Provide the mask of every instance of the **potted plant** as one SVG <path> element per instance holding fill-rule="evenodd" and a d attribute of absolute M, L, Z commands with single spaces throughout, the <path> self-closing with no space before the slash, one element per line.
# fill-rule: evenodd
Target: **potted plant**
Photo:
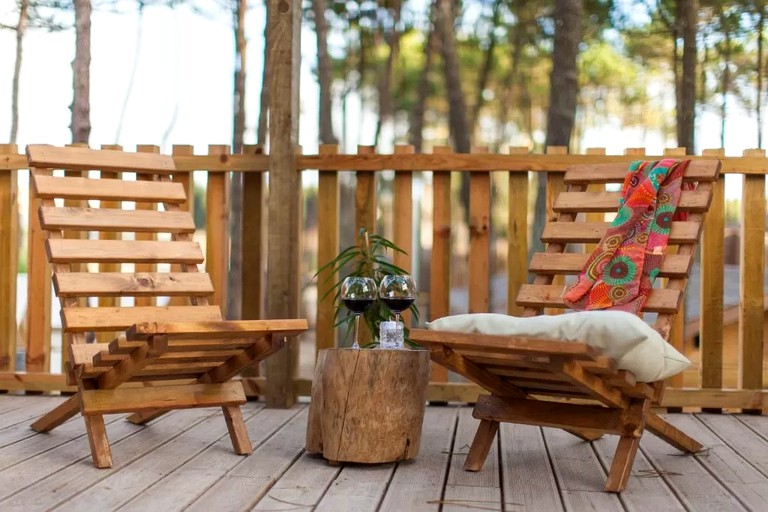
<path fill-rule="evenodd" d="M 318 353 L 311 393 L 312 397 L 307 428 L 306 450 L 311 453 L 320 453 L 331 462 L 381 463 L 414 458 L 418 453 L 426 399 L 426 389 L 431 373 L 429 353 L 424 350 L 371 350 L 325 349 Z M 345 249 L 335 258 L 321 267 L 318 273 L 328 269 L 339 275 L 343 269 L 350 269 L 346 275 L 340 277 L 324 298 L 333 295 L 336 306 L 336 325 L 347 325 L 349 334 L 353 317 L 339 301 L 343 279 L 349 276 L 370 277 L 375 281 L 377 288 L 386 275 L 407 273 L 387 260 L 387 251 L 404 252 L 386 238 L 361 230 L 358 244 Z M 390 319 L 390 310 L 379 300 L 375 300 L 373 305 L 364 313 L 365 324 L 372 334 L 372 341 L 363 348 L 376 347 L 380 322 Z M 418 309 L 412 304 L 410 310 L 418 320 Z M 414 347 L 408 340 L 408 332 L 406 327 L 405 341 Z"/>
<path fill-rule="evenodd" d="M 332 287 L 320 300 L 324 300 L 332 294 L 335 306 L 335 327 L 346 325 L 346 341 L 352 331 L 354 316 L 342 303 L 340 299 L 341 286 L 346 277 L 368 277 L 373 279 L 378 290 L 383 278 L 388 275 L 406 275 L 407 271 L 395 265 L 387 258 L 388 252 L 406 254 L 406 252 L 386 238 L 376 234 L 370 234 L 363 227 L 358 234 L 358 243 L 343 250 L 332 260 L 320 267 L 315 277 L 324 271 L 329 270 L 331 274 L 339 277 Z M 371 337 L 371 342 L 366 344 L 364 348 L 372 348 L 378 346 L 379 326 L 381 322 L 389 320 L 392 316 L 390 309 L 380 300 L 375 300 L 373 305 L 364 312 L 362 317 Z M 408 326 L 404 324 L 405 343 L 415 349 L 419 346 L 410 340 Z M 419 320 L 418 306 L 414 302 L 409 308 L 415 320 Z M 350 269 L 346 275 L 341 275 L 345 269 Z"/>

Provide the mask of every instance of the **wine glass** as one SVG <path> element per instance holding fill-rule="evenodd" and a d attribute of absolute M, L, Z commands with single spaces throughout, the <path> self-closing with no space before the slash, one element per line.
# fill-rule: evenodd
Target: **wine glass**
<path fill-rule="evenodd" d="M 365 277 L 350 276 L 344 279 L 341 289 L 341 298 L 345 305 L 355 316 L 355 320 L 353 349 L 359 349 L 358 338 L 360 316 L 368 309 L 372 306 L 376 298 L 377 293 L 375 281 L 371 278 Z"/>
<path fill-rule="evenodd" d="M 382 279 L 379 291 L 379 296 L 382 301 L 395 315 L 395 326 L 397 333 L 398 339 L 401 339 L 399 329 L 400 313 L 408 309 L 415 300 L 417 292 L 415 283 L 411 275 L 388 275 Z"/>

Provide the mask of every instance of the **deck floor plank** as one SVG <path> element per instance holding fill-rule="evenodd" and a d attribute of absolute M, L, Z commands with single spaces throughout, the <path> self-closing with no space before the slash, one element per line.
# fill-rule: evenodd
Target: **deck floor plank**
<path fill-rule="evenodd" d="M 422 433 L 419 455 L 416 459 L 399 463 L 382 504 L 381 510 L 400 510 L 414 512 L 437 512 L 439 507 L 438 501 L 442 498 L 442 494 L 450 459 L 451 444 L 455 434 L 458 407 L 432 407 L 426 409 Z"/>
<path fill-rule="evenodd" d="M 182 483 L 175 479 L 163 486 L 168 477 L 203 453 L 210 452 L 212 447 L 218 447 L 221 457 L 232 461 L 232 466 L 242 459 L 232 451 L 223 415 L 218 408 L 209 408 L 210 415 L 193 427 L 186 429 L 183 433 L 132 463 L 124 466 L 60 507 L 60 511 L 93 510 L 114 510 L 121 507 L 132 508 L 132 500 L 143 497 L 147 494 L 157 495 L 157 490 L 161 484 L 167 494 L 179 500 L 190 484 L 199 493 L 204 480 L 197 481 L 198 474 Z M 263 406 L 259 405 L 254 407 L 249 407 L 243 412 L 246 420 L 258 415 Z M 220 442 L 226 439 L 228 446 Z M 152 423 L 146 428 L 153 428 Z M 165 506 L 158 508 L 166 510 Z"/>
<path fill-rule="evenodd" d="M 621 494 L 621 498 L 626 510 L 640 512 L 651 510 L 655 512 L 674 512 L 685 511 L 684 507 L 665 480 L 659 477 L 657 472 L 642 452 L 638 450 L 627 487 Z M 619 437 L 614 435 L 607 435 L 592 444 L 601 462 L 606 475 L 613 460 Z M 640 446 L 645 442 L 645 436 L 650 437 L 654 434 L 646 432 Z"/>
<path fill-rule="evenodd" d="M 577 512 L 587 510 L 608 510 L 615 511 L 624 510 L 623 505 L 618 497 L 614 494 L 602 492 L 606 481 L 606 474 L 590 444 L 560 429 L 544 428 L 544 436 L 549 456 L 551 459 L 566 510 Z"/>
<path fill-rule="evenodd" d="M 304 405 L 294 406 L 292 419 L 265 442 L 260 445 L 249 457 L 244 458 L 220 479 L 192 502 L 186 510 L 208 512 L 230 510 L 247 510 L 257 504 L 269 491 L 275 483 L 295 461 L 303 451 L 306 433 L 307 409 Z M 270 414 L 276 410 L 268 410 Z"/>
<path fill-rule="evenodd" d="M 82 419 L 78 416 L 46 435 L 30 431 L 28 421 L 65 399 L 61 397 L 0 395 L 5 428 L 0 428 L 0 508 L 1 512 L 57 510 L 200 510 L 222 512 L 226 510 L 286 511 L 291 510 L 417 511 L 516 510 L 619 510 L 646 511 L 768 510 L 768 416 L 722 415 L 666 415 L 669 421 L 703 442 L 710 450 L 696 456 L 685 456 L 652 435 L 644 436 L 628 488 L 620 497 L 602 492 L 606 470 L 612 459 L 617 437 L 608 436 L 590 445 L 560 430 L 504 424 L 483 471 L 466 473 L 462 467 L 477 424 L 468 407 L 428 407 L 418 459 L 397 464 L 331 466 L 321 457 L 304 453 L 307 413 L 306 404 L 290 410 L 266 410 L 258 402 L 244 405 L 245 421 L 255 449 L 250 458 L 233 455 L 223 416 L 218 408 L 175 411 L 142 428 L 128 423 L 121 414 L 107 417 L 115 467 L 104 471 L 93 468 Z"/>
<path fill-rule="evenodd" d="M 668 421 L 685 432 L 704 445 L 707 449 L 704 453 L 695 456 L 700 463 L 745 506 L 752 510 L 768 510 L 768 481 L 763 474 L 743 458 L 724 441 L 691 415 L 676 414 L 667 416 Z"/>
<path fill-rule="evenodd" d="M 515 505 L 510 509 L 534 510 L 543 512 L 562 511 L 564 507 L 553 470 L 548 457 L 541 428 L 527 425 L 504 423 L 500 425 L 501 438 L 502 484 L 505 501 L 508 505 Z"/>
<path fill-rule="evenodd" d="M 4 493 L 6 480 L 19 491 L 6 500 L 0 502 L 0 508 L 3 512 L 20 511 L 48 510 L 68 500 L 117 471 L 158 448 L 183 432 L 178 426 L 183 422 L 185 427 L 199 423 L 211 414 L 210 410 L 199 409 L 189 411 L 182 415 L 176 412 L 166 415 L 147 427 L 136 426 L 126 421 L 115 421 L 107 430 L 111 445 L 114 466 L 109 469 L 98 469 L 93 466 L 87 439 L 83 437 L 32 458 L 6 471 L 11 473 L 7 479 L 0 477 L 0 496 L 8 496 Z"/>
<path fill-rule="evenodd" d="M 452 456 L 444 494 L 442 511 L 447 512 L 460 512 L 475 508 L 501 508 L 502 497 L 500 483 L 498 451 L 498 435 L 494 440 L 487 459 L 482 470 L 475 472 L 464 471 L 463 466 L 479 422 L 473 418 L 471 408 L 462 408 L 459 413 L 455 439 L 452 451 Z"/>
<path fill-rule="evenodd" d="M 643 441 L 640 448 L 663 479 L 664 478 L 688 509 L 699 512 L 710 511 L 736 511 L 745 509 L 734 496 L 711 475 L 698 459 L 707 455 L 691 456 L 682 455 L 679 451 L 653 435 L 643 436 Z M 666 420 L 674 415 L 662 415 Z"/>

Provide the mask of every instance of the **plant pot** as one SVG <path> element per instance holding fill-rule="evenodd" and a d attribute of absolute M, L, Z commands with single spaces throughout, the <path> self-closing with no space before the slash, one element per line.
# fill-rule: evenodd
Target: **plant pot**
<path fill-rule="evenodd" d="M 312 388 L 307 431 L 306 450 L 311 453 L 320 453 L 331 462 L 382 463 L 415 458 L 418 454 L 426 400 L 426 391 L 431 372 L 429 352 L 425 350 L 385 350 L 326 349 L 319 352 Z"/>

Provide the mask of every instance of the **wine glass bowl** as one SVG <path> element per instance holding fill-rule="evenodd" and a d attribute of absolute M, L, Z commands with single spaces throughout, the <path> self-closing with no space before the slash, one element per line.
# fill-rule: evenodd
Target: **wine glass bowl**
<path fill-rule="evenodd" d="M 376 283 L 372 278 L 355 276 L 348 276 L 342 283 L 340 294 L 342 300 L 344 304 L 355 316 L 354 340 L 352 348 L 359 349 L 358 337 L 360 316 L 371 307 L 376 299 L 377 295 Z"/>

